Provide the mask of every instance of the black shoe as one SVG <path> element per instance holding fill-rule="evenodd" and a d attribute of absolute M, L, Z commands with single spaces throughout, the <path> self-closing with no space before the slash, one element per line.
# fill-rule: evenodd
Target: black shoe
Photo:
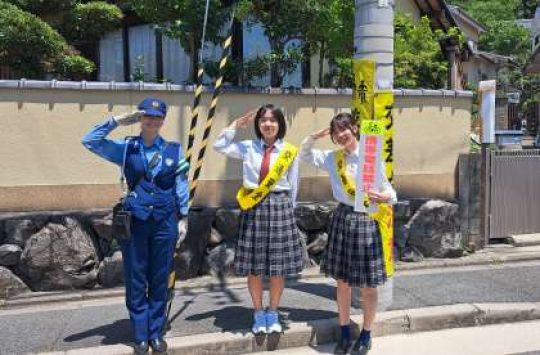
<path fill-rule="evenodd" d="M 367 345 L 364 344 L 358 339 L 351 350 L 350 354 L 353 355 L 366 355 L 371 348 L 372 344 L 371 338 L 368 342 Z"/>
<path fill-rule="evenodd" d="M 166 353 L 167 349 L 167 343 L 162 339 L 152 339 L 154 340 L 150 340 L 150 346 L 152 349 L 154 354 L 155 353 Z"/>
<path fill-rule="evenodd" d="M 347 339 L 341 338 L 338 342 L 334 350 L 334 354 L 339 354 L 343 355 L 344 354 L 348 354 L 348 352 L 352 344 L 351 340 L 349 339 Z"/>
<path fill-rule="evenodd" d="M 147 341 L 141 341 L 143 342 L 136 343 L 134 347 L 134 354 L 137 355 L 145 355 L 149 354 L 149 345 Z"/>

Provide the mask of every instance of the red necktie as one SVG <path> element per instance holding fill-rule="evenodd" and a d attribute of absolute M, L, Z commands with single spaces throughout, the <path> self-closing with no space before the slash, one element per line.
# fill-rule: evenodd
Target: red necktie
<path fill-rule="evenodd" d="M 264 147 L 264 153 L 261 165 L 259 177 L 259 182 L 260 184 L 267 175 L 269 171 L 270 163 L 270 159 L 271 153 L 274 148 L 274 146 L 266 147 L 266 144 Z"/>

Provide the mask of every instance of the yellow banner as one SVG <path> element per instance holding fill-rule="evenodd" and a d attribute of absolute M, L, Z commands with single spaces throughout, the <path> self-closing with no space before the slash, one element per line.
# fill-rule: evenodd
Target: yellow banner
<path fill-rule="evenodd" d="M 374 104 L 375 108 L 375 120 L 383 123 L 385 128 L 384 133 L 384 138 L 382 151 L 382 155 L 385 167 L 385 173 L 391 183 L 393 179 L 393 120 L 392 111 L 394 100 L 393 91 L 380 91 L 375 94 Z M 380 204 L 378 210 L 372 218 L 378 221 L 382 238 L 384 256 L 387 275 L 390 276 L 394 274 L 393 243 L 394 238 L 393 231 L 393 210 L 391 206 L 387 204 Z"/>
<path fill-rule="evenodd" d="M 374 61 L 361 59 L 353 61 L 354 79 L 355 79 L 353 92 L 352 109 L 354 115 L 358 120 L 360 132 L 367 135 L 369 131 L 379 131 L 383 127 L 384 140 L 382 152 L 387 177 L 391 182 L 393 178 L 393 128 L 392 107 L 394 100 L 392 91 L 387 91 L 375 92 L 375 75 L 376 69 Z M 392 277 L 395 271 L 394 265 L 393 249 L 393 211 L 391 206 L 387 204 L 379 204 L 377 212 L 371 215 L 378 223 L 382 240 L 385 269 L 388 277 Z M 363 123 L 368 120 L 375 120 L 369 123 Z"/>
<path fill-rule="evenodd" d="M 394 102 L 394 96 L 392 91 L 376 91 L 374 103 L 375 105 L 375 119 L 383 123 L 385 128 L 383 146 L 383 160 L 385 164 L 386 175 L 391 183 L 393 180 L 393 135 L 394 131 L 393 122 L 393 115 L 392 110 Z"/>
<path fill-rule="evenodd" d="M 373 119 L 374 101 L 375 77 L 375 62 L 368 60 L 354 60 L 353 64 L 354 80 L 352 111 L 358 122 L 364 119 Z"/>
<path fill-rule="evenodd" d="M 278 156 L 267 175 L 263 180 L 258 187 L 252 190 L 242 187 L 237 194 L 237 200 L 242 210 L 251 209 L 259 203 L 266 197 L 288 169 L 290 165 L 294 160 L 297 154 L 297 148 L 288 143 L 284 143 L 284 147 L 282 151 Z"/>

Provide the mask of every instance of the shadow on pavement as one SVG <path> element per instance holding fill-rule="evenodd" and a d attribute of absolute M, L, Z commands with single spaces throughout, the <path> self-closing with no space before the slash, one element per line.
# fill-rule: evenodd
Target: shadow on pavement
<path fill-rule="evenodd" d="M 241 306 L 231 306 L 224 308 L 190 316 L 184 319 L 189 322 L 192 321 L 196 322 L 201 320 L 214 318 L 214 323 L 212 324 L 223 332 L 238 332 L 244 334 L 250 333 L 251 324 L 253 309 Z"/>
<path fill-rule="evenodd" d="M 335 301 L 336 297 L 336 287 L 332 285 L 323 284 L 319 283 L 315 284 L 305 283 L 300 283 L 287 287 L 298 291 L 306 293 L 310 295 L 315 295 L 321 297 L 326 298 L 330 300 Z"/>
<path fill-rule="evenodd" d="M 252 307 L 234 306 L 224 308 L 186 317 L 186 321 L 191 321 L 195 322 L 201 320 L 214 318 L 214 326 L 222 332 L 228 332 L 246 334 L 251 333 L 250 329 L 252 324 L 253 311 Z M 284 330 L 290 329 L 288 324 L 292 322 L 307 322 L 309 326 L 310 321 L 324 319 L 335 318 L 337 313 L 323 310 L 295 308 L 281 307 L 279 310 Z"/>
<path fill-rule="evenodd" d="M 98 336 L 102 337 L 101 344 L 106 345 L 123 344 L 130 345 L 131 339 L 131 325 L 129 319 L 122 319 L 113 323 L 102 326 L 78 333 L 67 336 L 64 340 L 66 342 L 76 342 L 86 338 Z"/>
<path fill-rule="evenodd" d="M 188 299 L 184 301 L 182 307 L 180 307 L 172 316 L 171 315 L 167 321 L 164 332 L 166 333 L 171 330 L 171 325 L 187 308 L 191 305 L 195 303 L 195 300 L 197 296 L 194 296 L 190 299 Z"/>

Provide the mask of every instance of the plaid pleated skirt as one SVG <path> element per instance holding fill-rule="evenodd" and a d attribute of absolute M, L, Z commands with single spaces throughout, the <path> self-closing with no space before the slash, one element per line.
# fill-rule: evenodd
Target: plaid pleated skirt
<path fill-rule="evenodd" d="M 328 245 L 321 262 L 321 272 L 336 279 L 343 280 L 353 287 L 372 288 L 385 283 L 387 279 L 384 262 L 381 238 L 377 222 L 372 219 L 368 214 L 355 212 L 351 206 L 339 204 L 333 216 L 328 232 Z"/>
<path fill-rule="evenodd" d="M 236 248 L 234 266 L 235 273 L 239 276 L 246 276 L 250 274 L 267 277 L 274 276 L 289 276 L 297 274 L 302 270 L 302 253 L 300 239 L 294 215 L 293 205 L 287 193 L 283 192 L 275 192 L 267 195 L 265 199 L 253 208 L 241 213 L 240 232 L 238 243 Z"/>

